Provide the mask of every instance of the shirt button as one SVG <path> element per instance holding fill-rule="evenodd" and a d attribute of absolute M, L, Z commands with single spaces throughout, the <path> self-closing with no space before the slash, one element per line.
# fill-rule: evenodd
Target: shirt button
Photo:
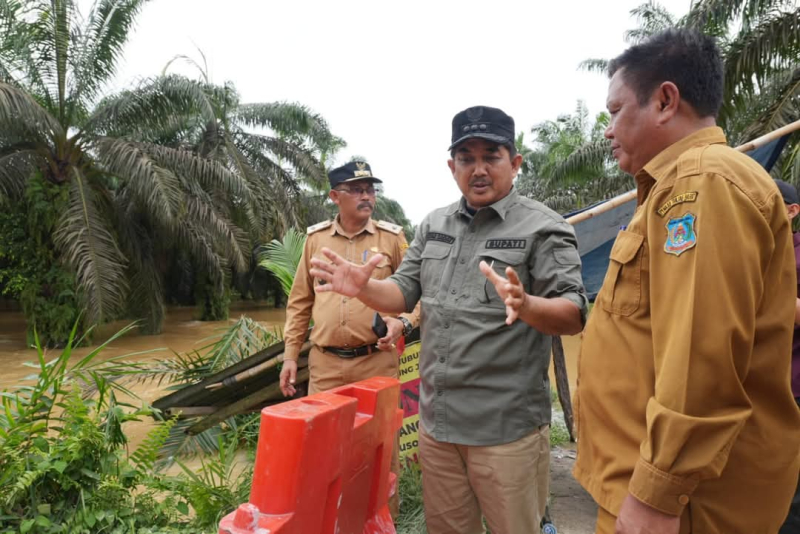
<path fill-rule="evenodd" d="M 449 323 L 444 323 L 443 327 L 446 329 L 450 328 L 449 327 Z"/>
<path fill-rule="evenodd" d="M 461 264 L 465 264 L 466 263 L 466 259 L 465 258 L 461 258 L 460 261 Z"/>
<path fill-rule="evenodd" d="M 445 362 L 445 358 L 444 357 L 440 357 L 439 360 L 440 363 L 444 363 Z"/>
<path fill-rule="evenodd" d="M 451 294 L 455 295 L 457 291 L 456 289 L 451 289 Z"/>
<path fill-rule="evenodd" d="M 439 396 L 443 395 L 443 390 L 442 392 L 441 390 L 437 392 L 438 397 Z"/>
<path fill-rule="evenodd" d="M 690 497 L 684 494 L 678 497 L 678 503 L 684 506 L 688 504 L 690 499 L 688 498 Z"/>

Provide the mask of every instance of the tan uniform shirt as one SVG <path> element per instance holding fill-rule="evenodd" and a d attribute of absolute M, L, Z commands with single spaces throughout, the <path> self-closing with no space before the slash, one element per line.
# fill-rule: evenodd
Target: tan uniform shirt
<path fill-rule="evenodd" d="M 574 475 L 602 507 L 616 515 L 627 492 L 646 504 L 691 523 L 692 533 L 775 533 L 785 516 L 799 474 L 800 416 L 788 385 L 796 279 L 790 227 L 783 201 L 771 178 L 754 160 L 725 146 L 725 137 L 720 128 L 706 128 L 680 141 L 653 158 L 637 176 L 638 206 L 627 230 L 620 232 L 610 254 L 610 266 L 587 325 L 581 352 L 575 410 L 579 429 L 578 454 Z"/>
<path fill-rule="evenodd" d="M 285 348 L 284 359 L 296 361 L 311 319 L 315 320 L 310 340 L 319 347 L 352 348 L 374 343 L 378 340 L 372 329 L 373 311 L 357 299 L 344 297 L 333 292 L 315 293 L 313 285 L 315 281 L 309 274 L 313 257 L 328 261 L 321 251 L 322 247 L 327 247 L 351 262 L 363 264 L 376 254 L 382 254 L 385 259 L 373 271 L 372 278 L 384 279 L 396 271 L 408 246 L 401 227 L 387 222 L 369 220 L 366 226 L 357 235 L 350 235 L 342 229 L 337 219 L 310 227 L 302 256 L 288 300 L 286 324 L 284 332 Z M 418 309 L 411 313 L 403 315 L 415 326 L 419 324 Z"/>

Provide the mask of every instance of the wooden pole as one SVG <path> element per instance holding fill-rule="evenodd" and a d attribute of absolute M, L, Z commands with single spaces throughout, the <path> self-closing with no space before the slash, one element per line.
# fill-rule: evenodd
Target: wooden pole
<path fill-rule="evenodd" d="M 272 400 L 279 399 L 282 395 L 279 382 L 276 382 L 250 395 L 219 409 L 209 416 L 202 419 L 187 429 L 187 433 L 191 435 L 196 435 L 214 426 L 228 418 L 234 415 L 242 413 L 262 403 Z M 299 384 L 309 379 L 309 368 L 298 369 L 295 383 Z"/>
<path fill-rule="evenodd" d="M 284 354 L 283 352 L 269 360 L 230 377 L 226 378 L 222 381 L 207 385 L 205 388 L 209 390 L 217 390 L 224 387 L 229 387 L 275 367 L 284 359 Z M 312 344 L 307 342 L 300 348 L 300 354 L 305 354 L 310 351 Z"/>
<path fill-rule="evenodd" d="M 571 404 L 570 391 L 564 353 L 563 345 L 560 336 L 553 336 L 552 343 L 552 354 L 555 372 L 558 397 L 564 414 L 565 422 L 569 436 L 571 442 L 575 442 L 573 423 L 573 413 Z"/>

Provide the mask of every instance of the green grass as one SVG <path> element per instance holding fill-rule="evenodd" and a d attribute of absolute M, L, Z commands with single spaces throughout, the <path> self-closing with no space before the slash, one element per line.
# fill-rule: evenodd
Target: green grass
<path fill-rule="evenodd" d="M 422 475 L 419 468 L 414 466 L 404 468 L 401 474 L 399 482 L 400 504 L 400 514 L 396 521 L 396 528 L 397 534 L 427 534 L 422 498 Z"/>

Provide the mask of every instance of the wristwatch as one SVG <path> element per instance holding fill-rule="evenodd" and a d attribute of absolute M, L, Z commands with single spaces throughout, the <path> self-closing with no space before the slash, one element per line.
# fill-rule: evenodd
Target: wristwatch
<path fill-rule="evenodd" d="M 403 329 L 402 333 L 404 337 L 409 335 L 413 329 L 413 327 L 410 321 L 404 317 L 399 317 L 397 318 L 401 321 L 403 325 Z"/>

